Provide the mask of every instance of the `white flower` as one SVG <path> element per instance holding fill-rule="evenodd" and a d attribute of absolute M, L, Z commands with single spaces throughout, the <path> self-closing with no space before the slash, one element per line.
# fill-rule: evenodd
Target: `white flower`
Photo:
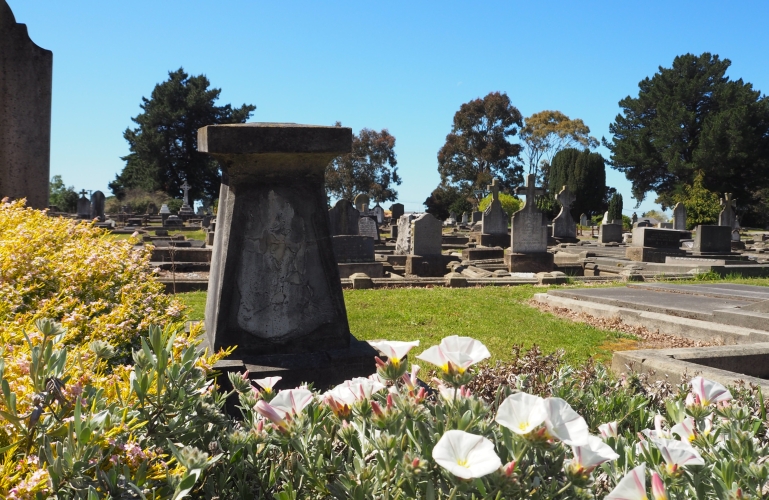
<path fill-rule="evenodd" d="M 501 467 L 501 461 L 495 452 L 493 443 L 484 437 L 457 430 L 448 430 L 436 444 L 432 453 L 433 459 L 440 465 L 456 476 L 465 479 L 479 478 L 495 471 Z"/>
<path fill-rule="evenodd" d="M 371 399 L 372 394 L 387 388 L 382 382 L 368 378 L 359 377 L 343 382 L 324 394 L 324 398 L 329 396 L 335 400 L 338 404 L 352 406 L 353 402 Z"/>
<path fill-rule="evenodd" d="M 699 376 L 692 379 L 690 383 L 694 397 L 694 402 L 704 406 L 708 406 L 713 403 L 721 403 L 732 399 L 731 393 L 722 385 L 716 382 L 711 381 Z M 687 403 L 691 400 L 687 399 Z"/>
<path fill-rule="evenodd" d="M 465 387 L 467 386 L 462 386 L 458 389 L 449 387 L 444 384 L 439 380 L 434 378 L 433 380 L 436 384 L 438 388 L 440 394 L 445 400 L 450 402 L 467 397 L 471 396 L 470 390 Z"/>
<path fill-rule="evenodd" d="M 705 463 L 698 451 L 693 448 L 689 443 L 676 440 L 666 439 L 655 439 L 653 442 L 660 452 L 667 465 L 669 472 L 675 472 L 680 466 L 697 465 L 704 465 Z"/>
<path fill-rule="evenodd" d="M 690 442 L 694 440 L 696 436 L 696 424 L 695 420 L 691 417 L 686 417 L 681 423 L 677 424 L 671 428 L 671 431 L 679 436 L 680 440 L 684 442 Z"/>
<path fill-rule="evenodd" d="M 545 423 L 549 435 L 556 438 L 566 444 L 573 446 L 582 446 L 587 444 L 589 434 L 587 425 L 584 419 L 573 410 L 566 401 L 560 398 L 552 397 L 543 401 L 547 411 L 547 416 Z"/>
<path fill-rule="evenodd" d="M 500 406 L 495 419 L 497 423 L 509 429 L 513 432 L 520 435 L 524 435 L 529 433 L 544 423 L 547 417 L 547 411 L 544 400 L 540 397 L 521 392 L 518 392 L 506 398 Z"/>
<path fill-rule="evenodd" d="M 630 471 L 605 498 L 605 500 L 647 500 L 646 487 L 645 464 L 641 464 Z"/>
<path fill-rule="evenodd" d="M 611 447 L 606 444 L 598 437 L 590 435 L 586 445 L 580 446 L 572 446 L 574 457 L 570 466 L 574 469 L 581 469 L 589 473 L 599 465 L 606 462 L 615 460 L 620 457 Z"/>
<path fill-rule="evenodd" d="M 288 390 L 280 390 L 277 394 L 270 402 L 270 406 L 286 414 L 298 414 L 313 400 L 313 393 L 306 389 L 292 389 Z"/>
<path fill-rule="evenodd" d="M 382 354 L 387 357 L 390 362 L 395 365 L 399 364 L 401 359 L 408 354 L 409 351 L 420 344 L 419 340 L 410 342 L 398 341 L 372 341 L 368 343 Z"/>
<path fill-rule="evenodd" d="M 410 373 L 406 373 L 402 376 L 402 380 L 404 384 L 410 391 L 415 391 L 418 387 L 418 379 L 417 374 L 420 369 L 419 365 L 412 364 L 412 368 Z"/>
<path fill-rule="evenodd" d="M 272 392 L 274 387 L 283 377 L 275 376 L 277 377 L 269 377 L 261 379 L 255 379 L 254 382 L 261 387 L 268 393 Z"/>
<path fill-rule="evenodd" d="M 455 335 L 443 338 L 439 345 L 430 347 L 418 356 L 417 358 L 428 362 L 441 368 L 444 372 L 448 373 L 452 367 L 461 373 L 467 370 L 470 366 L 490 357 L 488 349 L 480 342 L 469 337 L 460 337 Z"/>
<path fill-rule="evenodd" d="M 667 420 L 660 414 L 655 414 L 654 421 L 655 429 L 651 430 L 649 429 L 645 429 L 641 432 L 652 440 L 657 439 L 671 439 L 672 435 L 670 431 L 666 430 L 662 427 L 662 423 Z"/>
<path fill-rule="evenodd" d="M 600 434 L 603 439 L 608 439 L 609 437 L 618 438 L 618 426 L 617 422 L 610 422 L 603 424 L 599 425 L 598 429 Z"/>

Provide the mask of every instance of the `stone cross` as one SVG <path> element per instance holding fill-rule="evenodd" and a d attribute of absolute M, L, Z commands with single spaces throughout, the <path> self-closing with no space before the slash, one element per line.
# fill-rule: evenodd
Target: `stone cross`
<path fill-rule="evenodd" d="M 736 199 L 734 199 L 732 193 L 724 193 L 724 198 L 720 200 L 720 204 L 723 208 L 719 215 L 719 221 L 718 225 L 732 227 L 734 226 L 735 217 Z"/>
<path fill-rule="evenodd" d="M 184 205 L 188 205 L 188 193 L 191 187 L 192 186 L 189 186 L 186 180 L 185 180 L 183 184 L 179 187 L 184 191 L 183 201 Z"/>
<path fill-rule="evenodd" d="M 563 186 L 562 190 L 554 196 L 556 200 L 562 206 L 565 211 L 570 210 L 572 205 L 576 200 L 576 196 L 569 190 L 567 186 Z"/>
<path fill-rule="evenodd" d="M 571 215 L 570 209 L 572 205 L 576 200 L 576 196 L 569 190 L 567 186 L 563 186 L 562 190 L 554 196 L 560 205 L 561 203 L 561 209 L 557 217 L 553 220 L 552 229 L 552 236 L 558 238 L 576 238 L 576 224 Z"/>
<path fill-rule="evenodd" d="M 89 193 L 84 189 L 79 193 L 83 199 L 84 197 L 85 199 L 85 195 Z"/>
<path fill-rule="evenodd" d="M 498 179 L 494 178 L 491 185 L 487 186 L 491 192 L 492 196 L 492 201 L 500 199 L 499 198 L 499 190 Z"/>
<path fill-rule="evenodd" d="M 525 204 L 523 210 L 532 211 L 536 208 L 536 196 L 540 196 L 545 194 L 544 188 L 536 187 L 536 178 L 535 174 L 528 174 L 525 189 L 521 186 L 515 188 L 515 194 L 523 194 L 526 198 Z"/>

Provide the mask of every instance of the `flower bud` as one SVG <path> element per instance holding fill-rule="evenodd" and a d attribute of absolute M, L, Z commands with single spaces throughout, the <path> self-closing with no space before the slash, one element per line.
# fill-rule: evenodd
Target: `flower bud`
<path fill-rule="evenodd" d="M 668 495 L 667 495 L 664 483 L 661 478 L 657 472 L 652 472 L 652 495 L 655 500 L 668 500 Z"/>
<path fill-rule="evenodd" d="M 506 464 L 503 469 L 505 475 L 510 477 L 513 473 L 516 467 L 516 461 L 514 460 Z"/>

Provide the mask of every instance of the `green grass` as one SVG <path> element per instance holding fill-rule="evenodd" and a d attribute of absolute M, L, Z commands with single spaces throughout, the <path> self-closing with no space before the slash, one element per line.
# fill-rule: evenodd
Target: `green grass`
<path fill-rule="evenodd" d="M 195 240 L 206 241 L 206 231 L 204 230 L 186 231 L 172 230 L 168 232 L 169 236 L 175 235 L 182 234 L 189 240 Z M 130 238 L 132 236 L 129 234 L 113 234 L 109 233 L 108 236 L 113 239 L 117 240 L 121 240 Z M 155 230 L 163 228 L 158 227 L 149 229 L 147 234 L 151 236 L 155 236 Z"/>
<path fill-rule="evenodd" d="M 536 342 L 547 353 L 563 348 L 569 361 L 577 363 L 593 356 L 600 360 L 607 360 L 613 350 L 627 349 L 632 342 L 630 337 L 614 332 L 603 331 L 586 325 L 565 320 L 531 307 L 525 303 L 535 294 L 547 289 L 529 286 L 453 289 L 440 287 L 432 288 L 410 288 L 375 290 L 345 290 L 344 294 L 351 331 L 357 339 L 421 340 L 421 350 L 440 342 L 441 338 L 451 335 L 470 336 L 483 342 L 492 353 L 492 361 L 509 359 L 512 344 L 521 344 L 528 348 Z M 205 292 L 194 292 L 178 295 L 191 309 L 191 319 L 202 319 L 205 306 Z"/>

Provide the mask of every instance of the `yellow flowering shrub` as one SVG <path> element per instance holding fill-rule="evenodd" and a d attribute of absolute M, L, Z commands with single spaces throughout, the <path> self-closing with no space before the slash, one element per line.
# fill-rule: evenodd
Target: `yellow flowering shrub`
<path fill-rule="evenodd" d="M 54 495 L 60 498 L 100 498 L 136 488 L 153 493 L 146 498 L 169 498 L 182 491 L 205 464 L 198 459 L 194 468 L 179 461 L 196 450 L 188 447 L 210 438 L 189 422 L 205 424 L 222 418 L 209 367 L 223 355 L 199 357 L 196 347 L 200 326 L 184 333 L 184 306 L 163 293 L 164 287 L 156 279 L 149 264 L 150 248 L 135 246 L 132 240 L 113 240 L 91 223 L 47 216 L 45 212 L 24 207 L 24 201 L 9 203 L 0 204 L 0 454 L 0 498 L 38 498 Z"/>

